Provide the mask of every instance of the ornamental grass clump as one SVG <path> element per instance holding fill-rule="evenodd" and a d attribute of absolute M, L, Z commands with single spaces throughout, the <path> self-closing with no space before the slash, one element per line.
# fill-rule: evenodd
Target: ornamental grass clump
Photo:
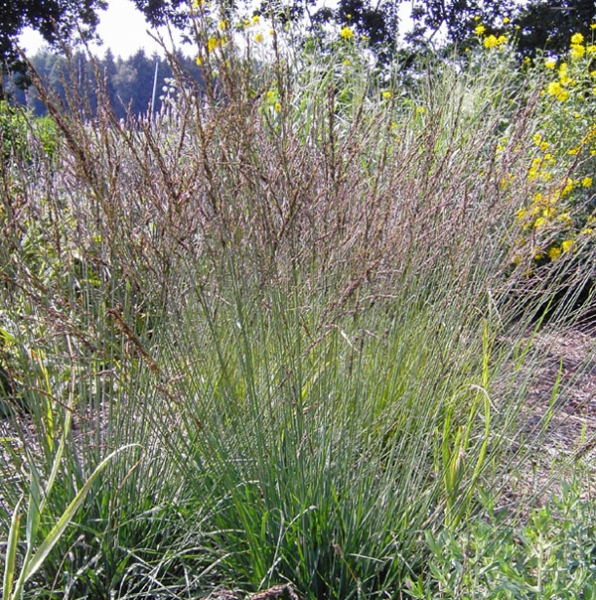
<path fill-rule="evenodd" d="M 238 45 L 235 24 L 198 2 L 193 11 L 202 85 L 189 80 L 172 52 L 173 80 L 164 111 L 152 119 L 132 115 L 118 122 L 106 101 L 98 72 L 100 108 L 93 122 L 86 119 L 73 88 L 69 110 L 33 75 L 57 132 L 53 154 L 43 152 L 35 172 L 18 161 L 2 170 L 0 225 L 3 233 L 0 326 L 3 342 L 1 359 L 20 401 L 5 397 L 13 417 L 3 423 L 2 535 L 7 537 L 11 519 L 31 481 L 21 471 L 25 447 L 42 477 L 51 475 L 59 440 L 66 440 L 48 508 L 60 515 L 109 453 L 128 444 L 139 444 L 143 451 L 106 467 L 25 593 L 69 597 L 207 596 L 213 592 L 245 594 L 289 582 L 300 598 L 397 597 L 408 583 L 428 573 L 428 537 L 461 532 L 470 516 L 482 512 L 487 497 L 498 503 L 532 449 L 551 420 L 567 385 L 559 380 L 534 426 L 526 424 L 525 394 L 544 356 L 534 350 L 536 305 L 520 310 L 519 294 L 532 291 L 522 266 L 511 267 L 517 239 L 526 231 L 518 213 L 534 184 L 526 174 L 536 151 L 536 128 L 543 118 L 541 101 L 521 74 L 511 79 L 512 60 L 506 49 L 485 48 L 466 67 L 437 59 L 408 82 L 376 73 L 356 37 L 337 30 L 322 51 L 307 42 L 301 51 L 275 19 L 259 43 L 252 28 L 266 19 L 239 23 L 252 44 Z M 577 281 L 571 261 L 554 261 L 556 277 Z M 62 428 L 66 413 L 73 416 L 71 431 Z M 253 61 L 253 47 L 267 57 L 268 61 Z M 549 327 L 569 326 L 556 316 Z M 33 127 L 29 143 L 41 148 Z"/>

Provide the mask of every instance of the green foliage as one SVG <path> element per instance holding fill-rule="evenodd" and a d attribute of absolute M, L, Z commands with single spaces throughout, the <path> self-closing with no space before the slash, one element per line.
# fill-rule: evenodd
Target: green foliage
<path fill-rule="evenodd" d="M 547 506 L 530 510 L 528 516 L 510 525 L 505 512 L 496 513 L 492 504 L 482 518 L 473 520 L 462 530 L 444 530 L 438 537 L 426 532 L 426 543 L 431 553 L 427 575 L 408 582 L 409 593 L 414 598 L 426 599 L 437 598 L 453 599 L 474 598 L 492 599 L 569 598 L 592 597 L 596 570 L 594 538 L 594 504 L 582 498 L 581 489 L 576 483 L 566 486 L 560 496 L 552 499 Z"/>
<path fill-rule="evenodd" d="M 529 429 L 528 391 L 548 355 L 536 344 L 541 330 L 532 323 L 536 310 L 519 301 L 532 291 L 524 266 L 509 267 L 526 231 L 518 215 L 545 181 L 529 178 L 541 128 L 548 128 L 553 102 L 533 92 L 550 84 L 542 67 L 518 66 L 507 40 L 479 44 L 463 58 L 422 63 L 415 77 L 385 76 L 369 69 L 366 46 L 347 27 L 320 49 L 312 42 L 299 49 L 275 19 L 259 42 L 254 21 L 218 24 L 201 4 L 196 7 L 197 55 L 205 85 L 197 88 L 174 55 L 166 108 L 156 119 L 121 122 L 105 101 L 100 119 L 88 121 L 84 96 L 65 82 L 70 111 L 38 80 L 37 91 L 58 134 L 49 158 L 34 120 L 22 112 L 27 155 L 12 152 L 0 186 L 3 242 L 0 246 L 3 361 L 29 414 L 12 411 L 2 425 L 0 476 L 0 530 L 6 542 L 5 595 L 30 576 L 23 596 L 55 598 L 202 597 L 225 590 L 238 596 L 290 581 L 300 598 L 472 597 L 481 588 L 508 597 L 585 589 L 592 572 L 590 508 L 570 493 L 554 512 L 521 503 L 526 522 L 494 508 L 515 473 L 523 471 L 570 390 L 560 367 L 536 426 Z M 559 277 L 575 287 L 587 276 L 571 261 L 554 259 L 541 267 L 546 287 Z M 584 178 L 583 166 L 560 153 L 554 177 Z M 18 545 L 22 497 L 29 495 L 27 545 Z M 110 461 L 113 449 L 139 444 L 143 454 Z M 555 317 L 547 326 L 564 333 L 568 322 Z M 586 264 L 593 260 L 591 245 L 577 248 Z M 241 45 L 225 32 L 235 27 L 245 39 Z M 595 308 L 590 300 L 577 309 L 578 318 Z M 568 554 L 577 562 L 555 569 Z M 42 480 L 53 493 L 41 494 Z"/>

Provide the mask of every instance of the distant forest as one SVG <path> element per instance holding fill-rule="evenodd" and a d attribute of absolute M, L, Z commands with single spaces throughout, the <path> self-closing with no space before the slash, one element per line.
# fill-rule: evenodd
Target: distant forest
<path fill-rule="evenodd" d="M 29 58 L 37 73 L 62 99 L 66 103 L 67 96 L 66 89 L 73 86 L 85 103 L 91 114 L 95 114 L 97 103 L 98 78 L 105 84 L 105 88 L 114 111 L 118 118 L 124 118 L 128 115 L 141 115 L 147 113 L 152 96 L 156 64 L 157 62 L 157 88 L 155 110 L 159 111 L 162 103 L 161 98 L 168 86 L 168 79 L 172 77 L 172 70 L 167 60 L 159 55 L 147 56 L 142 49 L 128 59 L 116 58 L 108 48 L 104 57 L 91 60 L 84 52 L 76 52 L 70 59 L 53 53 L 41 53 Z M 43 116 L 47 112 L 45 106 L 39 99 L 34 88 L 30 87 L 26 91 L 16 88 L 12 90 L 14 100 L 21 105 L 27 105 L 36 116 Z M 198 82 L 202 81 L 200 71 L 193 59 L 180 54 L 178 58 L 184 70 Z"/>

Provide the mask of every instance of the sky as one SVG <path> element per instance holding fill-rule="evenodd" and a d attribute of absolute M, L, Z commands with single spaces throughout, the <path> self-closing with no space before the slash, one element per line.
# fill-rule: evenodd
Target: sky
<path fill-rule="evenodd" d="M 109 46 L 114 55 L 126 58 L 132 55 L 142 47 L 149 56 L 155 51 L 160 51 L 159 44 L 152 39 L 147 32 L 150 28 L 141 12 L 136 8 L 131 0 L 109 0 L 109 8 L 105 11 L 99 11 L 100 21 L 97 32 L 104 42 L 102 46 L 93 46 L 94 51 L 102 55 Z M 30 29 L 26 29 L 20 39 L 21 44 L 28 55 L 33 55 L 45 45 L 41 35 Z M 164 38 L 168 39 L 167 29 L 161 28 Z"/>
<path fill-rule="evenodd" d="M 92 50 L 102 57 L 108 47 L 116 57 L 128 58 L 142 48 L 149 57 L 156 51 L 162 53 L 159 44 L 147 33 L 150 28 L 141 12 L 137 9 L 131 0 L 108 0 L 108 10 L 99 12 L 100 22 L 97 32 L 103 41 L 103 45 L 99 46 L 93 45 Z M 21 47 L 25 49 L 26 54 L 33 55 L 46 46 L 40 34 L 33 30 L 26 28 L 20 39 Z M 318 5 L 335 5 L 334 0 L 318 0 Z M 160 32 L 166 40 L 170 39 L 166 28 L 160 28 Z M 407 2 L 400 6 L 404 13 L 404 18 L 408 16 Z M 180 36 L 173 38 L 179 47 Z"/>

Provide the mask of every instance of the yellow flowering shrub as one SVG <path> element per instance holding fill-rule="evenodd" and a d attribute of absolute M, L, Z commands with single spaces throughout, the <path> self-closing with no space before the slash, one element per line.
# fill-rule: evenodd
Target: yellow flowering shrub
<path fill-rule="evenodd" d="M 528 196 L 515 199 L 520 205 L 515 215 L 519 233 L 512 252 L 514 262 L 532 260 L 539 264 L 560 260 L 566 255 L 575 255 L 585 241 L 594 235 L 593 221 L 596 208 L 596 192 L 593 188 L 593 174 L 596 170 L 596 97 L 594 83 L 595 73 L 590 65 L 590 57 L 594 52 L 582 33 L 576 32 L 570 35 L 568 52 L 560 56 L 550 56 L 542 60 L 536 60 L 527 75 L 540 81 L 539 109 L 542 116 L 540 129 L 532 134 L 533 151 L 529 157 L 526 175 Z"/>

